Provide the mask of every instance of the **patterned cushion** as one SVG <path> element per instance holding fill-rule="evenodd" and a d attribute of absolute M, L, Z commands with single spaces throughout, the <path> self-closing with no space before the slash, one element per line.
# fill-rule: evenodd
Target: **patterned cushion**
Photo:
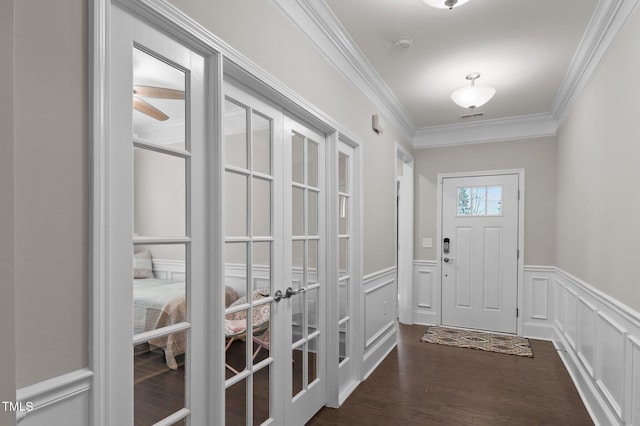
<path fill-rule="evenodd" d="M 154 278 L 152 263 L 152 256 L 149 248 L 142 251 L 133 254 L 133 271 L 134 279 Z"/>

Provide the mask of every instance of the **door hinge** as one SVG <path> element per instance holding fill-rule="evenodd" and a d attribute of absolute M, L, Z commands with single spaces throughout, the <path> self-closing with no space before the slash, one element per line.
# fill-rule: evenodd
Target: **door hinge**
<path fill-rule="evenodd" d="M 519 317 L 519 308 L 516 308 L 516 317 Z"/>
<path fill-rule="evenodd" d="M 518 200 L 520 200 L 520 190 L 518 190 Z"/>
<path fill-rule="evenodd" d="M 517 259 L 519 259 L 520 255 L 519 249 L 517 249 Z"/>

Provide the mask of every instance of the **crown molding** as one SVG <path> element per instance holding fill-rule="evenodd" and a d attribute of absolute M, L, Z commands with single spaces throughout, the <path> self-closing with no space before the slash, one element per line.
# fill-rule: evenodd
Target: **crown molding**
<path fill-rule="evenodd" d="M 417 129 L 410 116 L 358 47 L 323 0 L 268 0 L 274 7 L 305 35 L 312 44 L 321 51 L 332 65 L 346 76 L 348 80 L 376 106 L 389 122 L 395 125 L 417 148 L 460 144 L 481 143 L 502 140 L 513 140 L 554 135 L 574 103 L 597 69 L 621 29 L 639 4 L 640 0 L 599 0 L 593 15 L 561 85 L 558 90 L 548 113 L 514 117 L 480 122 L 425 127 Z"/>
<path fill-rule="evenodd" d="M 304 34 L 307 38 L 341 74 L 377 108 L 386 121 L 392 123 L 408 141 L 412 141 L 415 134 L 416 125 L 384 80 L 379 75 L 364 54 L 343 27 L 325 2 L 321 0 L 266 0 L 284 17 Z"/>
<path fill-rule="evenodd" d="M 554 136 L 557 131 L 557 121 L 548 113 L 542 113 L 497 119 L 485 120 L 468 123 L 425 127 L 418 130 L 413 141 L 414 148 L 423 148 L 458 145 L 462 145 L 541 137 Z"/>
<path fill-rule="evenodd" d="M 559 128 L 575 102 L 605 57 L 613 42 L 629 18 L 640 4 L 640 0 L 599 0 L 591 20 L 579 45 L 562 83 L 553 101 L 550 112 L 557 122 Z"/>

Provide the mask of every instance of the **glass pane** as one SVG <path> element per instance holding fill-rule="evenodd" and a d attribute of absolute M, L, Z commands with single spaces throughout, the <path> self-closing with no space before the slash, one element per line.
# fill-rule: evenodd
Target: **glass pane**
<path fill-rule="evenodd" d="M 271 293 L 271 265 L 272 263 L 271 242 L 259 242 L 257 243 L 253 243 L 253 268 L 252 272 L 253 278 L 253 291 L 260 291 L 267 294 L 267 295 Z"/>
<path fill-rule="evenodd" d="M 348 333 L 348 329 L 349 321 L 345 321 L 344 323 L 339 326 L 339 363 L 343 361 L 347 357 Z"/>
<path fill-rule="evenodd" d="M 471 187 L 471 215 L 486 215 L 486 187 Z"/>
<path fill-rule="evenodd" d="M 133 185 L 134 193 L 134 234 L 141 236 L 186 236 L 186 160 L 181 158 L 144 149 L 134 148 L 134 181 Z"/>
<path fill-rule="evenodd" d="M 338 170 L 338 191 L 344 193 L 349 193 L 350 187 L 349 189 L 348 171 L 348 167 L 349 157 L 343 153 L 339 153 Z"/>
<path fill-rule="evenodd" d="M 344 276 L 348 275 L 348 260 L 349 238 L 339 238 L 339 276 Z"/>
<path fill-rule="evenodd" d="M 270 315 L 271 309 L 271 302 L 254 307 L 252 311 L 253 349 L 252 356 L 254 365 L 258 363 L 270 356 L 271 326 L 271 319 Z M 262 297 L 267 297 L 269 293 L 262 293 Z M 254 298 L 254 300 L 259 300 L 259 298 Z"/>
<path fill-rule="evenodd" d="M 305 235 L 304 226 L 304 190 L 299 188 L 293 187 L 292 190 L 292 234 L 295 236 L 300 236 Z"/>
<path fill-rule="evenodd" d="M 292 350 L 292 397 L 294 397 L 298 394 L 303 390 L 304 377 L 303 376 L 303 368 L 304 360 L 302 347 L 303 349 L 304 345 L 298 348 Z"/>
<path fill-rule="evenodd" d="M 318 240 L 310 240 L 306 243 L 308 244 L 307 255 L 307 280 L 306 284 L 312 284 L 318 282 Z"/>
<path fill-rule="evenodd" d="M 348 309 L 349 303 L 348 297 L 349 295 L 349 279 L 346 279 L 338 282 L 338 306 L 339 320 L 349 315 Z"/>
<path fill-rule="evenodd" d="M 270 175 L 271 171 L 271 121 L 253 112 L 252 115 L 252 140 L 253 148 L 252 153 L 253 169 L 254 171 Z"/>
<path fill-rule="evenodd" d="M 339 235 L 346 235 L 349 231 L 348 223 L 349 215 L 349 198 L 345 196 L 341 195 L 339 198 Z"/>
<path fill-rule="evenodd" d="M 471 215 L 471 199 L 470 188 L 466 187 L 458 187 L 458 215 Z"/>
<path fill-rule="evenodd" d="M 299 287 L 303 279 L 304 258 L 305 254 L 304 245 L 304 241 L 292 241 L 292 286 L 295 288 Z"/>
<path fill-rule="evenodd" d="M 307 186 L 318 187 L 318 145 L 316 142 L 309 140 L 307 157 L 308 163 L 308 169 Z"/>
<path fill-rule="evenodd" d="M 502 215 L 502 186 L 488 186 L 487 189 L 487 215 Z"/>
<path fill-rule="evenodd" d="M 259 425 L 265 422 L 270 416 L 270 366 L 268 365 L 253 374 L 253 425 Z M 227 424 L 231 424 L 228 421 Z"/>
<path fill-rule="evenodd" d="M 296 133 L 294 132 L 292 135 L 292 181 L 297 183 L 304 184 L 304 138 Z"/>
<path fill-rule="evenodd" d="M 247 295 L 248 291 L 248 243 L 225 243 L 225 285 L 226 289 L 225 306 L 228 307 L 239 298 Z"/>
<path fill-rule="evenodd" d="M 307 383 L 310 385 L 317 377 L 317 366 L 318 338 L 313 338 L 315 339 L 310 340 L 308 344 L 308 351 L 307 355 L 308 361 L 308 379 Z"/>
<path fill-rule="evenodd" d="M 185 144 L 186 130 L 185 86 L 186 76 L 184 72 L 134 47 L 133 52 L 133 130 L 134 138 L 148 142 L 180 149 L 187 149 Z"/>
<path fill-rule="evenodd" d="M 247 144 L 247 136 L 246 109 L 228 100 L 225 100 L 224 122 L 225 144 L 225 164 L 247 169 L 247 159 L 248 155 Z"/>
<path fill-rule="evenodd" d="M 248 179 L 246 176 L 231 172 L 226 172 L 225 175 L 225 232 L 227 237 L 232 237 L 247 236 L 247 213 L 248 209 L 247 200 L 247 189 Z"/>
<path fill-rule="evenodd" d="M 314 236 L 318 235 L 318 193 L 311 190 L 307 190 L 308 198 L 307 212 L 308 216 L 308 224 L 307 235 Z"/>
<path fill-rule="evenodd" d="M 226 380 L 241 372 L 246 369 L 247 351 L 248 349 L 246 343 L 247 333 L 246 333 L 248 308 L 240 311 L 225 315 L 225 366 Z M 240 298 L 236 303 L 246 303 L 246 298 Z"/>
<path fill-rule="evenodd" d="M 244 379 L 225 390 L 225 425 L 246 425 L 247 413 L 247 379 Z"/>
<path fill-rule="evenodd" d="M 185 354 L 176 357 L 176 366 L 169 367 L 165 356 L 162 350 L 152 350 L 147 343 L 134 347 L 134 424 L 139 425 L 150 425 L 155 423 L 185 407 Z"/>
<path fill-rule="evenodd" d="M 178 273 L 171 270 L 176 263 L 185 264 L 186 249 L 184 245 L 154 245 L 150 246 L 134 246 L 133 252 L 133 292 L 134 310 L 133 335 L 161 328 L 187 320 L 186 277 L 184 269 Z M 183 332 L 167 337 L 159 338 L 149 342 L 152 348 L 167 351 L 167 361 L 173 364 L 173 357 L 185 352 L 186 336 Z"/>
<path fill-rule="evenodd" d="M 308 335 L 310 335 L 317 330 L 318 326 L 317 320 L 318 316 L 319 302 L 319 289 L 315 288 L 306 292 L 307 314 L 307 319 Z"/>
<path fill-rule="evenodd" d="M 271 236 L 271 201 L 272 197 L 271 190 L 271 181 L 258 178 L 253 178 L 253 189 L 252 224 L 253 228 L 252 231 L 254 236 Z"/>

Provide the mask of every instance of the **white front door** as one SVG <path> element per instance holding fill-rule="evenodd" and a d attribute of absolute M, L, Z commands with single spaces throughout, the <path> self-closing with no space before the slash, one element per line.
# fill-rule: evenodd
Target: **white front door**
<path fill-rule="evenodd" d="M 444 178 L 442 182 L 442 240 L 441 244 L 442 298 L 442 325 L 509 333 L 517 333 L 518 233 L 518 204 L 519 174 L 500 175 Z"/>

